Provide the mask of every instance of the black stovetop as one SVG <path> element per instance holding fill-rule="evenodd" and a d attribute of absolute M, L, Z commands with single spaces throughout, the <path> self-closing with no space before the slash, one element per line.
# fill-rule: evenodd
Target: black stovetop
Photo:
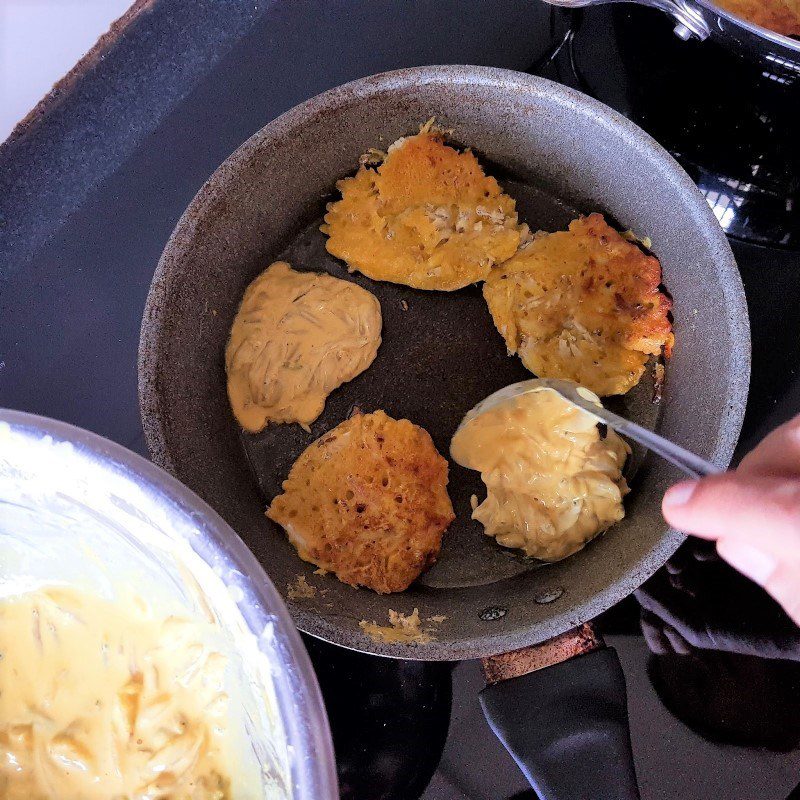
<path fill-rule="evenodd" d="M 800 76 L 774 70 L 733 55 L 711 40 L 684 42 L 674 35 L 669 18 L 639 9 L 618 6 L 588 14 L 578 11 L 554 15 L 554 41 L 568 40 L 553 63 L 546 66 L 549 76 L 569 84 L 611 105 L 642 126 L 673 154 L 699 186 L 728 235 L 738 240 L 779 247 L 800 248 L 800 152 L 795 119 L 800 102 Z"/>
<path fill-rule="evenodd" d="M 0 404 L 68 420 L 144 453 L 136 396 L 136 350 L 143 302 L 158 256 L 179 215 L 204 180 L 241 141 L 296 102 L 349 79 L 387 69 L 424 63 L 477 63 L 526 70 L 534 64 L 546 75 L 580 87 L 632 117 L 675 153 L 702 188 L 730 235 L 746 287 L 753 331 L 753 380 L 740 453 L 800 408 L 796 367 L 800 353 L 800 262 L 796 208 L 797 134 L 786 111 L 797 104 L 796 94 L 711 44 L 679 42 L 660 13 L 628 7 L 590 9 L 574 17 L 530 0 L 493 2 L 354 0 L 348 3 L 221 0 L 154 0 L 81 70 L 23 131 L 0 149 Z M 628 685 L 633 746 L 643 799 L 785 800 L 800 782 L 800 643 L 797 631 L 766 596 L 701 549 L 688 544 L 641 592 L 603 615 L 599 625 L 620 654 Z M 425 664 L 372 658 L 308 639 L 331 717 L 343 795 L 352 798 L 427 798 L 433 800 L 533 797 L 521 774 L 484 723 L 476 700 L 481 681 L 477 664 Z M 542 57 L 570 23 L 576 26 L 573 43 L 547 64 Z"/>

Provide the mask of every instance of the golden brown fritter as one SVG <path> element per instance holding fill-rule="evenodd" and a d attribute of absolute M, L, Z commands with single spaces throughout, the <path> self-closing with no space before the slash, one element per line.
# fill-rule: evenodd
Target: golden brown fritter
<path fill-rule="evenodd" d="M 336 574 L 340 581 L 355 586 L 364 586 L 383 594 L 405 590 L 438 557 L 442 535 L 455 516 L 446 488 L 448 480 L 448 463 L 437 451 L 428 433 L 408 420 L 395 420 L 380 410 L 370 414 L 356 414 L 310 445 L 294 464 L 283 486 L 283 493 L 274 499 L 266 516 L 283 526 L 301 558 Z"/>
<path fill-rule="evenodd" d="M 800 0 L 715 0 L 716 5 L 746 20 L 769 30 L 788 36 L 800 36 Z"/>
<path fill-rule="evenodd" d="M 485 175 L 473 152 L 459 152 L 445 144 L 443 134 L 429 123 L 416 135 L 402 138 L 391 146 L 376 169 L 364 163 L 356 175 L 336 183 L 343 199 L 329 205 L 322 231 L 328 235 L 327 248 L 331 254 L 344 260 L 351 271 L 358 270 L 373 279 L 403 284 L 422 289 L 452 291 L 486 278 L 492 266 L 510 257 L 517 249 L 521 233 L 513 199 L 503 193 L 496 180 Z"/>
<path fill-rule="evenodd" d="M 513 258 L 493 270 L 482 289 L 497 328 L 504 337 L 509 353 L 519 353 L 525 366 L 540 378 L 570 378 L 601 396 L 624 394 L 640 381 L 650 355 L 669 354 L 674 341 L 668 317 L 672 301 L 659 290 L 661 275 L 660 263 L 608 226 L 602 215 L 596 213 L 573 221 L 568 231 L 536 234 Z"/>

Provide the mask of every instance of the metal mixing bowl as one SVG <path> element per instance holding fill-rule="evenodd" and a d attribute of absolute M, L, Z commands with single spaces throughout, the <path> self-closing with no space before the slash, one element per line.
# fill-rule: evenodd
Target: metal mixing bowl
<path fill-rule="evenodd" d="M 248 677 L 247 688 L 258 699 L 258 713 L 247 734 L 265 776 L 264 798 L 290 797 L 294 800 L 331 800 L 338 797 L 333 750 L 324 706 L 312 666 L 287 610 L 265 572 L 238 536 L 213 510 L 179 482 L 140 457 L 103 438 L 67 424 L 20 412 L 0 410 L 0 597 L 12 595 L 46 583 L 87 587 L 102 596 L 113 595 L 124 584 L 169 614 L 177 607 L 191 614 L 198 599 L 212 610 L 233 650 L 238 674 Z"/>

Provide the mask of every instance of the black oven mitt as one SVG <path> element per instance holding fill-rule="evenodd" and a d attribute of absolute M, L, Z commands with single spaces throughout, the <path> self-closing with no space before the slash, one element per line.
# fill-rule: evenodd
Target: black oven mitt
<path fill-rule="evenodd" d="M 484 715 L 495 733 L 512 756 L 542 800 L 640 800 L 630 742 L 625 681 L 616 651 L 612 648 L 602 648 L 543 669 L 487 686 L 480 694 Z"/>

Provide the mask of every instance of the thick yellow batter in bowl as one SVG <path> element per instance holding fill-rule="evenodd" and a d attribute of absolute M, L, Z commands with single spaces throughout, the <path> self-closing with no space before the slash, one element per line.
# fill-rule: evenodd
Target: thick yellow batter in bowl
<path fill-rule="evenodd" d="M 70 426 L 17 412 L 0 411 L 0 799 L 13 800 L 333 800 L 338 796 L 332 749 L 321 699 L 307 654 L 276 591 L 243 543 L 208 506 L 160 470 L 117 445 Z"/>
<path fill-rule="evenodd" d="M 214 800 L 231 797 L 231 775 L 235 774 L 241 797 L 260 797 L 260 778 L 256 764 L 238 758 L 237 745 L 245 738 L 244 721 L 231 699 L 228 660 L 217 628 L 210 622 L 172 615 L 162 617 L 140 597 L 112 602 L 91 593 L 53 585 L 0 600 L 0 795 L 7 800 L 54 798 L 61 800 L 106 800 L 110 798 L 186 798 Z"/>

